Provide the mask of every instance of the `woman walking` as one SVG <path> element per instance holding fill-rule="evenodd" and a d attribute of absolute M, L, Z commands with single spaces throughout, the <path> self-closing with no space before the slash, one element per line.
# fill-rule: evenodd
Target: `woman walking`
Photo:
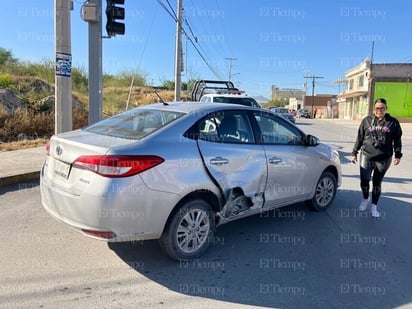
<path fill-rule="evenodd" d="M 359 127 L 356 141 L 352 153 L 352 162 L 356 164 L 358 152 L 360 151 L 360 186 L 362 191 L 363 197 L 359 207 L 361 211 L 368 209 L 370 201 L 371 203 L 371 215 L 376 218 L 380 216 L 377 207 L 381 192 L 381 186 L 384 176 L 391 164 L 393 155 L 393 165 L 399 165 L 402 155 L 402 141 L 401 143 L 402 130 L 399 121 L 386 112 L 387 108 L 387 103 L 385 99 L 381 98 L 375 101 L 374 110 L 374 115 L 365 117 L 362 121 Z M 369 196 L 370 181 L 372 177 L 372 190 L 371 201 Z"/>

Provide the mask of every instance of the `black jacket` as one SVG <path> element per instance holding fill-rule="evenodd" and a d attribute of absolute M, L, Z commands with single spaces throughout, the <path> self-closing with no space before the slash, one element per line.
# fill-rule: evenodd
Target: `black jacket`
<path fill-rule="evenodd" d="M 356 141 L 352 153 L 353 157 L 357 155 L 359 150 L 361 150 L 363 155 L 370 159 L 375 161 L 389 159 L 395 152 L 395 158 L 402 158 L 402 141 L 401 143 L 402 130 L 398 120 L 386 113 L 384 118 L 380 121 L 374 116 L 368 116 L 363 119 L 359 127 Z"/>

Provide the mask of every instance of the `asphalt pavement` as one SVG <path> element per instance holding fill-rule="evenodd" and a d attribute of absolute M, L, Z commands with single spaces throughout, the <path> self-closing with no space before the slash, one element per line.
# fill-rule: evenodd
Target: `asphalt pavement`
<path fill-rule="evenodd" d="M 104 306 L 111 303 L 118 307 L 160 308 L 166 306 L 173 308 L 247 307 L 252 308 L 301 308 L 412 308 L 410 281 L 412 277 L 411 247 L 407 241 L 407 235 L 412 235 L 412 204 L 411 183 L 412 123 L 402 123 L 404 156 L 399 166 L 391 166 L 385 178 L 379 207 L 380 219 L 371 218 L 368 212 L 359 212 L 358 207 L 361 196 L 359 185 L 359 165 L 349 161 L 358 125 L 357 121 L 297 119 L 296 123 L 307 133 L 314 134 L 340 152 L 342 163 L 342 184 L 333 206 L 324 212 L 311 212 L 300 203 L 269 213 L 234 222 L 220 227 L 213 240 L 213 245 L 201 259 L 173 264 L 163 255 L 155 241 L 136 243 L 113 243 L 108 246 L 101 242 L 95 242 L 74 232 L 50 217 L 41 206 L 38 183 L 20 186 L 21 182 L 38 179 L 45 156 L 45 146 L 17 151 L 0 152 L 0 188 L 1 224 L 0 235 L 1 240 L 0 255 L 1 307 L 35 307 L 54 308 L 56 303 L 62 303 L 71 308 Z"/>

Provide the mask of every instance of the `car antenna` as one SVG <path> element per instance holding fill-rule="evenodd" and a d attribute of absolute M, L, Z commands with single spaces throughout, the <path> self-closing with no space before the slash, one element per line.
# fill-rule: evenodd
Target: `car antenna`
<path fill-rule="evenodd" d="M 153 89 L 156 95 L 159 99 L 161 103 L 166 106 L 169 105 L 169 104 L 164 101 L 157 91 L 155 87 L 153 87 Z"/>

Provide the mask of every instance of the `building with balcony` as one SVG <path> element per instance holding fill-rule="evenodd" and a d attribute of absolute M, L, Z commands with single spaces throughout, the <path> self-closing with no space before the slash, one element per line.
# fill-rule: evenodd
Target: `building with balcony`
<path fill-rule="evenodd" d="M 345 77 L 336 82 L 346 84 L 344 91 L 338 95 L 337 102 L 339 118 L 352 120 L 361 119 L 373 113 L 373 104 L 376 99 L 382 97 L 386 99 L 388 103 L 388 113 L 398 118 L 412 118 L 412 87 L 411 82 L 412 68 L 412 64 L 406 63 L 389 63 L 385 64 L 373 63 L 366 59 L 357 66 L 345 72 Z"/>

